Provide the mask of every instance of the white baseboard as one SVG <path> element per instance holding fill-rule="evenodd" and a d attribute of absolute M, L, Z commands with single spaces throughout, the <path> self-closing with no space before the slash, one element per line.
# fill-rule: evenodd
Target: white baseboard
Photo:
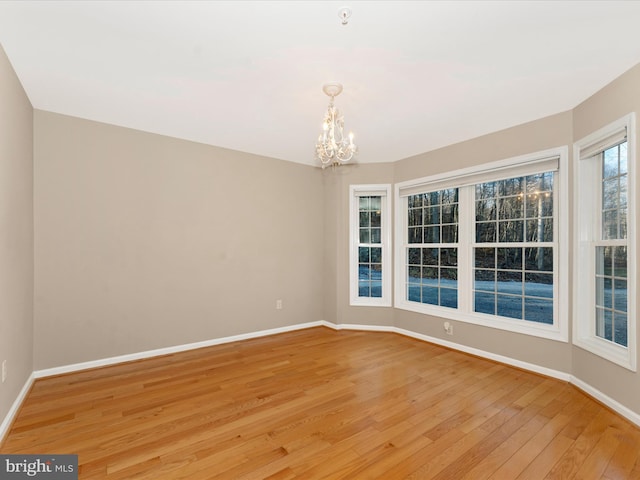
<path fill-rule="evenodd" d="M 583 391 L 633 423 L 640 427 L 640 414 L 628 408 L 586 383 L 570 374 L 500 355 L 396 327 L 352 324 L 336 324 L 323 320 L 299 324 L 203 341 L 96 360 L 34 371 L 26 382 L 5 418 L 0 425 L 0 443 L 4 438 L 15 416 L 35 379 L 55 375 L 115 364 L 217 345 L 320 326 L 324 326 L 336 330 L 348 330 L 395 333 L 467 353 L 571 383 Z"/>
<path fill-rule="evenodd" d="M 282 333 L 303 329 L 319 326 L 327 326 L 329 323 L 322 321 L 316 321 L 254 332 L 225 337 L 221 337 L 203 341 L 151 350 L 101 359 L 97 360 L 72 364 L 69 365 L 34 371 L 35 378 L 40 378 L 94 368 L 143 359 L 217 345 Z"/>
<path fill-rule="evenodd" d="M 35 375 L 32 373 L 26 381 L 14 402 L 0 425 L 0 445 L 9 431 L 9 430 L 17 413 L 19 410 L 35 379 Z"/>
<path fill-rule="evenodd" d="M 460 351 L 481 357 L 550 377 L 569 382 L 572 377 L 570 374 L 519 360 L 459 344 L 438 338 L 395 327 L 349 324 L 333 325 L 335 324 L 328 324 L 326 325 L 337 330 L 361 330 L 366 331 L 389 332 L 397 333 L 406 336 Z"/>
<path fill-rule="evenodd" d="M 583 381 L 577 378 L 572 376 L 570 382 L 570 383 L 608 407 L 631 422 L 640 427 L 640 414 L 630 409 Z"/>

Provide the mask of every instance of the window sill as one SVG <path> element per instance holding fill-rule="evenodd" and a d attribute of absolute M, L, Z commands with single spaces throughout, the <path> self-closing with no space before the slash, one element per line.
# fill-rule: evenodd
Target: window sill
<path fill-rule="evenodd" d="M 404 301 L 396 302 L 396 308 L 438 317 L 507 331 L 515 333 L 528 335 L 561 342 L 568 343 L 568 332 L 562 332 L 557 326 L 544 324 L 538 324 L 528 321 L 475 313 L 476 312 L 463 312 L 448 308 Z"/>
<path fill-rule="evenodd" d="M 574 338 L 574 344 L 579 347 L 604 359 L 634 372 L 637 371 L 636 365 L 631 356 L 629 349 L 598 338 L 583 337 L 583 338 Z"/>

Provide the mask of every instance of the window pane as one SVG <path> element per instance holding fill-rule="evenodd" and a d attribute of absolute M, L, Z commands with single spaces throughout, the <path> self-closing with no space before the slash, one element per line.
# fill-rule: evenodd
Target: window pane
<path fill-rule="evenodd" d="M 439 288 L 435 287 L 423 285 L 421 290 L 422 294 L 421 303 L 436 305 L 440 304 L 439 303 L 438 294 Z"/>
<path fill-rule="evenodd" d="M 373 210 L 377 211 L 381 210 L 381 197 L 379 196 L 372 196 L 374 197 L 370 197 L 370 209 Z"/>
<path fill-rule="evenodd" d="M 369 280 L 371 276 L 371 273 L 369 264 L 359 264 L 358 272 L 359 274 L 359 280 Z"/>
<path fill-rule="evenodd" d="M 457 288 L 457 268 L 441 268 L 439 272 L 440 274 L 440 285 L 445 286 L 451 288 Z"/>
<path fill-rule="evenodd" d="M 381 229 L 379 228 L 374 228 L 370 229 L 370 243 L 378 244 L 382 243 L 381 240 Z"/>
<path fill-rule="evenodd" d="M 495 270 L 475 270 L 475 278 L 474 289 L 480 291 L 495 291 L 496 287 L 496 274 Z"/>
<path fill-rule="evenodd" d="M 409 268 L 408 266 L 408 276 L 407 281 L 410 283 L 421 283 L 420 278 L 421 280 L 421 267 L 410 266 Z"/>
<path fill-rule="evenodd" d="M 481 293 L 475 292 L 474 312 L 483 313 L 494 315 L 496 314 L 495 303 L 495 294 Z"/>
<path fill-rule="evenodd" d="M 374 227 L 380 227 L 381 223 L 381 215 L 380 211 L 372 211 L 370 214 L 370 218 L 371 226 Z"/>
<path fill-rule="evenodd" d="M 498 238 L 498 242 L 522 242 L 524 237 L 523 233 L 524 229 L 524 221 L 502 221 L 498 223 L 498 227 L 499 231 Z"/>
<path fill-rule="evenodd" d="M 446 224 L 458 223 L 458 204 L 456 203 L 454 204 L 442 205 L 442 222 Z"/>
<path fill-rule="evenodd" d="M 497 182 L 488 182 L 475 185 L 475 196 L 476 200 L 487 198 L 493 198 L 497 196 L 498 189 Z"/>
<path fill-rule="evenodd" d="M 628 330 L 627 315 L 614 312 L 613 317 L 613 322 L 612 333 L 614 342 L 627 348 L 627 334 Z"/>
<path fill-rule="evenodd" d="M 489 198 L 487 199 L 482 199 L 476 202 L 476 221 L 483 221 L 496 220 L 497 216 L 496 200 L 493 198 Z"/>
<path fill-rule="evenodd" d="M 504 180 L 498 182 L 498 194 L 501 196 L 509 196 L 516 195 L 524 193 L 524 187 L 525 179 L 522 177 L 513 178 Z"/>
<path fill-rule="evenodd" d="M 368 281 L 359 281 L 358 293 L 360 297 L 370 297 L 370 286 Z"/>
<path fill-rule="evenodd" d="M 522 248 L 497 248 L 497 268 L 501 269 L 518 270 L 522 270 Z"/>
<path fill-rule="evenodd" d="M 440 305 L 443 306 L 453 308 L 457 308 L 457 290 L 448 288 L 442 288 L 440 292 Z"/>
<path fill-rule="evenodd" d="M 522 272 L 497 271 L 497 289 L 499 293 L 506 293 L 523 296 L 522 279 Z"/>
<path fill-rule="evenodd" d="M 417 194 L 419 195 L 413 195 L 408 197 L 408 206 L 409 208 L 422 207 L 423 203 L 423 198 L 422 194 Z"/>
<path fill-rule="evenodd" d="M 360 230 L 359 239 L 360 243 L 369 243 L 370 241 L 370 230 L 367 228 L 360 228 Z"/>
<path fill-rule="evenodd" d="M 361 211 L 370 209 L 370 197 L 366 196 L 361 196 L 363 197 L 359 197 L 359 210 Z"/>
<path fill-rule="evenodd" d="M 526 242 L 553 242 L 553 218 L 539 218 L 536 220 L 528 220 L 526 224 L 527 231 L 526 234 Z"/>
<path fill-rule="evenodd" d="M 604 151 L 603 154 L 603 179 L 619 176 L 618 151 L 618 147 L 616 146 Z"/>
<path fill-rule="evenodd" d="M 627 247 L 619 246 L 621 247 L 613 247 L 613 256 L 614 260 L 611 261 L 613 268 L 613 273 L 616 277 L 621 278 L 627 278 Z"/>
<path fill-rule="evenodd" d="M 440 264 L 443 266 L 457 266 L 457 248 L 441 248 L 440 251 Z"/>
<path fill-rule="evenodd" d="M 408 250 L 408 254 L 407 258 L 408 264 L 413 265 L 420 265 L 421 263 L 421 249 L 419 248 L 409 248 Z"/>
<path fill-rule="evenodd" d="M 424 243 L 440 243 L 440 228 L 441 227 L 437 226 L 424 227 Z"/>
<path fill-rule="evenodd" d="M 524 214 L 523 209 L 523 202 L 521 196 L 514 197 L 510 197 L 504 198 L 499 201 L 498 218 L 501 219 L 518 219 L 523 218 Z"/>
<path fill-rule="evenodd" d="M 553 298 L 553 274 L 533 273 L 525 273 L 525 295 L 535 297 Z"/>
<path fill-rule="evenodd" d="M 359 223 L 360 227 L 369 227 L 370 225 L 370 212 L 364 211 L 366 212 L 361 211 L 359 214 Z"/>
<path fill-rule="evenodd" d="M 409 209 L 408 214 L 408 227 L 417 226 L 421 226 L 423 223 L 423 212 L 422 208 L 416 208 L 412 209 Z"/>
<path fill-rule="evenodd" d="M 602 216 L 602 236 L 604 240 L 613 239 L 618 239 L 618 210 L 610 210 L 608 211 L 603 211 Z"/>
<path fill-rule="evenodd" d="M 511 318 L 522 319 L 523 317 L 523 297 L 518 296 L 506 295 L 497 295 L 497 315 Z"/>
<path fill-rule="evenodd" d="M 359 247 L 358 252 L 359 250 L 359 262 L 362 263 L 369 263 L 370 261 L 370 248 L 366 247 Z"/>
<path fill-rule="evenodd" d="M 495 268 L 496 265 L 495 261 L 496 257 L 496 250 L 493 248 L 474 248 L 475 266 L 477 268 Z"/>
<path fill-rule="evenodd" d="M 440 206 L 425 207 L 423 211 L 424 223 L 426 225 L 437 225 L 441 223 L 440 214 Z"/>
<path fill-rule="evenodd" d="M 494 243 L 496 240 L 496 230 L 497 226 L 496 222 L 485 222 L 481 223 L 476 223 L 476 243 Z"/>
<path fill-rule="evenodd" d="M 408 284 L 407 293 L 407 297 L 408 301 L 419 302 L 421 301 L 421 296 L 420 285 L 412 284 Z"/>
<path fill-rule="evenodd" d="M 536 248 L 525 248 L 525 270 L 546 271 L 553 271 L 553 247 L 538 247 Z"/>
<path fill-rule="evenodd" d="M 422 276 L 423 282 L 421 283 L 427 283 L 425 280 L 435 280 L 435 282 L 427 282 L 432 283 L 437 285 L 437 281 L 439 277 L 438 268 L 436 267 L 423 267 L 422 270 Z"/>
<path fill-rule="evenodd" d="M 627 147 L 628 145 L 626 141 L 618 146 L 619 148 L 619 171 L 620 175 L 628 173 L 627 160 Z"/>
<path fill-rule="evenodd" d="M 437 205 L 441 203 L 441 193 L 438 191 L 434 191 L 436 192 L 431 192 L 425 196 L 425 206 L 430 205 Z"/>
<path fill-rule="evenodd" d="M 408 243 L 422 243 L 423 237 L 423 228 L 421 227 L 410 227 L 408 230 Z"/>
<path fill-rule="evenodd" d="M 621 312 L 627 312 L 627 281 L 623 280 L 615 279 L 613 283 L 614 309 Z"/>
<path fill-rule="evenodd" d="M 422 248 L 422 265 L 438 265 L 439 261 L 439 248 Z"/>
<path fill-rule="evenodd" d="M 603 181 L 603 200 L 602 202 L 603 210 L 609 209 L 613 209 L 617 208 L 618 204 L 618 198 L 619 184 L 618 177 Z"/>
<path fill-rule="evenodd" d="M 553 172 L 545 172 L 539 174 L 531 175 L 526 177 L 526 190 L 527 196 L 540 195 L 545 192 L 553 192 Z"/>
<path fill-rule="evenodd" d="M 525 320 L 548 324 L 553 324 L 553 301 L 536 298 L 525 297 L 524 301 L 525 315 Z"/>
<path fill-rule="evenodd" d="M 535 218 L 541 216 L 553 216 L 553 198 L 551 193 L 547 192 L 542 194 L 533 194 L 527 195 L 526 204 L 526 218 Z"/>
<path fill-rule="evenodd" d="M 458 227 L 456 223 L 452 225 L 442 225 L 442 243 L 458 243 Z"/>

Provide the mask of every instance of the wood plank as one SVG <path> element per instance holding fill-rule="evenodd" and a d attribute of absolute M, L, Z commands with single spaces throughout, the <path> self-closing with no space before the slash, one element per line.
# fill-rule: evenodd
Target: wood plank
<path fill-rule="evenodd" d="M 233 479 L 420 479 L 509 479 L 530 480 L 548 478 L 640 479 L 640 430 L 568 384 L 396 334 L 340 331 L 319 327 L 36 380 L 1 447 L 1 453 L 77 453 L 82 480 Z"/>

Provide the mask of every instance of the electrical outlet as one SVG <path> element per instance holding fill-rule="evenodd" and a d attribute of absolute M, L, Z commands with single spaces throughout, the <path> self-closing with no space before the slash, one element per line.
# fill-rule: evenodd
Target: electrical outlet
<path fill-rule="evenodd" d="M 444 329 L 446 334 L 451 335 L 453 335 L 453 325 L 451 324 L 452 323 L 446 322 L 444 324 Z"/>
<path fill-rule="evenodd" d="M 2 369 L 1 375 L 2 383 L 4 383 L 6 379 L 7 375 L 7 360 L 3 360 L 2 365 Z"/>
<path fill-rule="evenodd" d="M 281 299 L 277 299 L 279 300 L 276 300 L 276 309 L 279 310 L 283 309 L 283 303 Z"/>

